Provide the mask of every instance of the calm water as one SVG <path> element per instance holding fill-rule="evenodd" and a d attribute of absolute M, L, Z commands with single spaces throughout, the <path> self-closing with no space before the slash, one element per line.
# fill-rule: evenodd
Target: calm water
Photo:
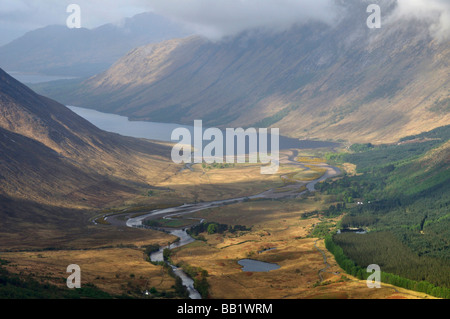
<path fill-rule="evenodd" d="M 275 270 L 280 268 L 280 266 L 276 264 L 264 262 L 259 261 L 250 259 L 243 259 L 238 261 L 238 262 L 242 267 L 243 265 L 242 271 L 247 272 L 268 272 L 272 270 Z"/>
<path fill-rule="evenodd" d="M 195 241 L 192 237 L 187 234 L 185 230 L 174 230 L 169 233 L 180 238 L 180 241 L 169 246 L 163 247 L 158 251 L 151 254 L 150 258 L 152 262 L 160 262 L 164 261 L 163 254 L 164 249 L 167 248 L 172 249 L 186 245 Z M 175 266 L 171 264 L 169 264 L 176 276 L 177 276 L 181 279 L 183 284 L 188 290 L 190 299 L 201 299 L 201 295 L 194 287 L 194 280 L 187 275 L 182 269 Z"/>
<path fill-rule="evenodd" d="M 84 118 L 102 130 L 119 134 L 124 136 L 128 136 L 138 138 L 144 138 L 154 140 L 169 142 L 171 141 L 171 135 L 173 130 L 177 128 L 183 127 L 187 128 L 193 132 L 193 127 L 178 125 L 180 124 L 161 123 L 153 122 L 135 121 L 131 121 L 126 117 L 118 115 L 99 112 L 94 110 L 72 106 L 66 106 L 80 116 Z"/>
<path fill-rule="evenodd" d="M 95 110 L 72 106 L 67 106 L 75 113 L 84 118 L 99 128 L 105 131 L 116 133 L 126 136 L 162 141 L 167 142 L 172 142 L 171 137 L 172 131 L 177 128 L 187 128 L 193 136 L 194 126 L 189 126 L 170 123 L 164 123 L 137 121 L 131 121 L 126 117 L 118 115 L 99 112 Z M 331 148 L 339 146 L 339 144 L 330 142 L 315 141 L 301 140 L 280 136 L 280 149 L 304 149 L 327 148 Z M 270 137 L 267 138 L 270 142 Z"/>
<path fill-rule="evenodd" d="M 13 77 L 17 80 L 22 83 L 28 84 L 32 84 L 48 82 L 52 81 L 70 79 L 75 79 L 75 77 L 65 76 L 53 76 L 38 74 L 27 74 L 19 72 L 11 71 L 8 72 L 8 74 Z"/>

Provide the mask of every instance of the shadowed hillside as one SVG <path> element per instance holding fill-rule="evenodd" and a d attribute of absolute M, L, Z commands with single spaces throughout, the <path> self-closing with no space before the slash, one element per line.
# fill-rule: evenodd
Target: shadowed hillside
<path fill-rule="evenodd" d="M 101 131 L 59 103 L 38 95 L 0 69 L 0 211 L 3 234 L 10 232 L 18 239 L 27 235 L 25 229 L 32 227 L 34 231 L 43 226 L 49 230 L 55 225 L 75 223 L 79 228 L 87 224 L 89 215 L 86 210 L 94 211 L 136 197 L 139 193 L 165 178 L 175 170 L 168 160 L 170 148 L 147 141 L 124 137 Z M 74 214 L 68 211 L 84 212 Z"/>

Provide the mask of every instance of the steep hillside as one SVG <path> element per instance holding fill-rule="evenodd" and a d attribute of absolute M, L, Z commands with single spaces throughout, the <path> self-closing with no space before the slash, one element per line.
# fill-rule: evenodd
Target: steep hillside
<path fill-rule="evenodd" d="M 194 119 L 203 119 L 206 124 L 213 126 L 245 126 L 280 127 L 282 134 L 299 138 L 342 139 L 354 141 L 394 142 L 400 137 L 418 133 L 450 123 L 449 102 L 450 42 L 435 40 L 429 33 L 429 25 L 414 19 L 386 22 L 381 29 L 370 29 L 366 27 L 367 4 L 357 1 L 350 1 L 345 4 L 346 15 L 335 27 L 312 22 L 278 34 L 251 31 L 214 43 L 199 37 L 193 37 L 144 46 L 130 52 L 105 72 L 64 90 L 41 86 L 40 90 L 65 103 L 125 115 L 134 119 L 191 124 Z M 393 1 L 385 1 L 382 10 L 386 18 L 393 9 Z"/>
<path fill-rule="evenodd" d="M 27 87 L 0 70 L 0 237 L 4 244 L 16 245 L 26 237 L 29 244 L 34 240 L 50 237 L 51 230 L 63 237 L 65 227 L 80 229 L 89 224 L 88 218 L 99 209 L 119 204 L 135 197 L 176 171 L 169 160 L 170 148 L 142 140 L 124 137 L 101 131 L 62 105 L 47 98 L 38 95 Z"/>
<path fill-rule="evenodd" d="M 70 29 L 62 25 L 49 26 L 30 32 L 6 45 L 0 47 L 0 67 L 8 71 L 15 71 L 40 73 L 52 75 L 60 75 L 85 76 L 92 75 L 105 70 L 128 51 L 138 46 L 188 35 L 186 31 L 180 26 L 163 17 L 150 13 L 144 13 L 125 19 L 121 23 L 103 25 L 94 29 Z"/>
<path fill-rule="evenodd" d="M 45 186 L 49 187 L 46 193 L 53 205 L 56 193 L 63 195 L 103 181 L 106 185 L 116 178 L 147 185 L 165 177 L 164 169 L 170 169 L 167 160 L 171 149 L 157 144 L 103 132 L 59 103 L 38 95 L 0 69 L 0 127 L 2 131 L 2 153 L 0 158 L 5 164 L 0 168 L 4 179 L 1 186 L 3 191 L 15 197 L 28 197 L 33 193 L 38 197 L 43 197 Z M 20 177 L 11 175 L 9 179 L 5 177 L 12 172 L 20 172 Z M 53 175 L 55 183 L 51 182 Z"/>

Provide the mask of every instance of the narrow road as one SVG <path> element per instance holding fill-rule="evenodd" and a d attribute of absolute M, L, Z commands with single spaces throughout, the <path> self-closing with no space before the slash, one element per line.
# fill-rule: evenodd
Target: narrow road
<path fill-rule="evenodd" d="M 322 272 L 324 272 L 331 267 L 329 263 L 327 262 L 327 258 L 324 252 L 324 251 L 319 248 L 318 249 L 317 242 L 319 239 L 314 242 L 314 244 L 315 248 L 322 254 L 324 263 L 327 266 L 324 268 L 319 270 L 318 273 L 320 281 L 321 282 L 323 282 L 324 278 L 323 280 Z"/>

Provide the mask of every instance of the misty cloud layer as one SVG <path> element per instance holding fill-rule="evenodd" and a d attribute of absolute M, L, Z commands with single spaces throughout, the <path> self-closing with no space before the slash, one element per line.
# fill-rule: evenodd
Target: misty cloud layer
<path fill-rule="evenodd" d="M 396 22 L 401 23 L 401 21 L 414 19 L 430 23 L 429 31 L 432 36 L 441 41 L 445 40 L 450 38 L 450 0 L 397 0 L 398 6 L 390 18 Z"/>
<path fill-rule="evenodd" d="M 383 19 L 389 23 L 401 23 L 407 20 L 419 20 L 430 25 L 429 31 L 432 36 L 440 40 L 444 40 L 450 38 L 450 0 L 444 0 L 149 0 L 151 7 L 155 12 L 175 19 L 186 24 L 197 32 L 213 39 L 217 39 L 229 35 L 233 35 L 248 29 L 261 28 L 268 30 L 281 31 L 312 20 L 326 23 L 332 26 L 351 11 L 352 2 L 361 5 L 378 4 L 383 8 L 389 8 L 394 3 L 398 4 L 393 12 L 383 12 Z M 367 16 L 361 15 L 361 22 L 366 20 Z"/>
<path fill-rule="evenodd" d="M 211 38 L 216 39 L 224 36 L 233 35 L 248 29 L 260 28 L 277 31 L 285 30 L 296 24 L 301 24 L 311 20 L 320 21 L 329 24 L 335 23 L 339 16 L 340 8 L 336 5 L 334 0 L 169 0 L 150 0 L 151 5 L 155 12 L 171 17 L 186 24 L 199 33 Z"/>
<path fill-rule="evenodd" d="M 412 19 L 416 19 L 429 23 L 429 33 L 441 41 L 450 38 L 450 0 L 444 0 L 117 0 L 113 1 L 107 0 L 1 0 L 0 13 L 0 44 L 4 44 L 28 31 L 53 24 L 64 25 L 68 15 L 66 11 L 67 5 L 73 3 L 79 4 L 82 10 L 82 27 L 91 28 L 108 23 L 112 23 L 139 13 L 151 11 L 183 23 L 190 29 L 211 39 L 218 39 L 224 36 L 233 35 L 249 29 L 260 28 L 271 31 L 281 31 L 309 21 L 319 21 L 332 26 L 349 11 L 347 7 L 352 3 L 363 4 L 380 4 L 382 8 L 388 4 L 397 3 L 397 7 L 391 15 L 382 17 L 388 24 Z M 366 20 L 365 12 L 361 12 L 361 22 Z"/>

